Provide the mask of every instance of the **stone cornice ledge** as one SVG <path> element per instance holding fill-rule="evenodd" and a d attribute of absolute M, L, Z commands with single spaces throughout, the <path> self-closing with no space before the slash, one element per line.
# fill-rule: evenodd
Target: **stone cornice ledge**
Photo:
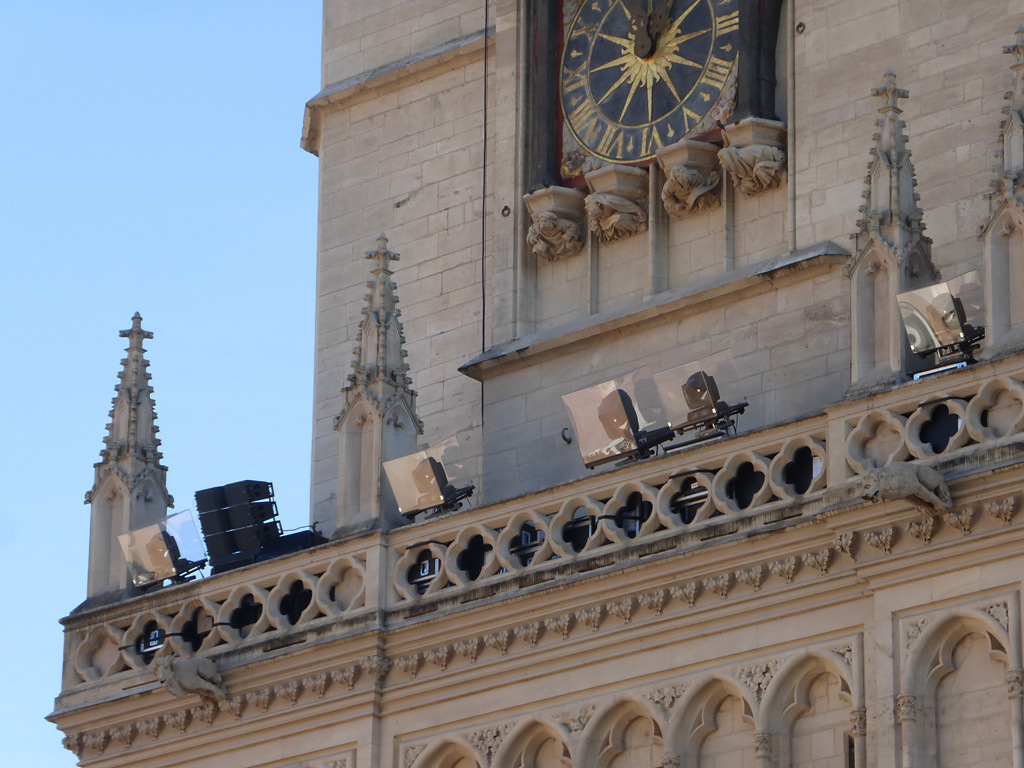
<path fill-rule="evenodd" d="M 339 108 L 343 103 L 363 93 L 390 85 L 401 79 L 422 74 L 434 68 L 477 53 L 483 49 L 486 38 L 495 34 L 492 28 L 478 30 L 435 47 L 389 63 L 327 86 L 306 103 L 300 147 L 314 155 L 319 156 L 323 116 L 327 110 Z"/>
<path fill-rule="evenodd" d="M 849 251 L 830 241 L 819 243 L 652 296 L 639 305 L 632 304 L 591 315 L 533 334 L 494 346 L 460 367 L 459 372 L 482 382 L 496 373 L 502 373 L 512 364 L 537 355 L 553 351 L 605 333 L 628 327 L 717 298 L 730 295 L 795 271 L 843 264 L 849 257 Z"/>

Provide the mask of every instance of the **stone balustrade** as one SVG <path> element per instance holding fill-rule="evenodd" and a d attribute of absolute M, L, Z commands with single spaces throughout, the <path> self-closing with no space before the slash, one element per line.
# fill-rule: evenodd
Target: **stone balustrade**
<path fill-rule="evenodd" d="M 935 468 L 954 488 L 958 479 L 994 463 L 1024 437 L 1024 359 L 1015 357 L 892 388 L 876 395 L 837 404 L 818 416 L 684 449 L 526 496 L 411 524 L 386 533 L 372 532 L 213 577 L 152 592 L 124 602 L 82 610 L 65 619 L 67 648 L 64 691 L 149 668 L 159 656 L 215 655 L 284 646 L 300 636 L 340 638 L 378 628 L 381 611 L 395 622 L 412 622 L 498 594 L 599 569 L 616 568 L 659 553 L 703 550 L 725 540 L 798 524 L 822 513 L 865 504 L 862 475 L 899 461 L 917 462 Z M 766 573 L 786 579 L 788 563 L 781 561 L 705 579 L 700 589 L 712 593 L 727 589 L 734 579 L 758 589 Z M 166 643 L 153 653 L 143 652 L 139 640 L 158 628 L 168 634 Z M 803 566 L 828 569 L 828 557 L 812 552 L 803 557 Z M 886 539 L 880 534 L 868 545 L 885 551 Z M 695 591 L 682 586 L 678 594 L 691 602 Z M 835 549 L 842 552 L 844 543 L 837 535 Z"/>

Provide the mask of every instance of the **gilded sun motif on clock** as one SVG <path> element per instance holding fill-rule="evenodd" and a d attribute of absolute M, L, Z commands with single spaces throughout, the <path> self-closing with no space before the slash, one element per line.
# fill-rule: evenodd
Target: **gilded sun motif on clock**
<path fill-rule="evenodd" d="M 715 106 L 737 63 L 739 28 L 738 0 L 586 0 L 571 20 L 567 19 L 568 29 L 560 66 L 559 92 L 566 128 L 586 151 L 608 162 L 641 163 L 652 160 L 657 149 L 693 135 L 696 128 Z"/>

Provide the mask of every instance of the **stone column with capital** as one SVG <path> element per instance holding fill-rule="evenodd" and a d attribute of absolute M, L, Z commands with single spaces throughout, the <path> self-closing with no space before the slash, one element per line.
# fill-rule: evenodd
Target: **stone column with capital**
<path fill-rule="evenodd" d="M 914 768 L 916 748 L 916 709 L 917 697 L 912 694 L 900 694 L 896 700 L 896 716 L 900 726 L 902 739 L 902 751 L 903 757 L 902 768 Z"/>
<path fill-rule="evenodd" d="M 754 747 L 755 763 L 758 768 L 770 768 L 772 755 L 773 742 L 772 733 L 766 731 L 754 732 Z"/>

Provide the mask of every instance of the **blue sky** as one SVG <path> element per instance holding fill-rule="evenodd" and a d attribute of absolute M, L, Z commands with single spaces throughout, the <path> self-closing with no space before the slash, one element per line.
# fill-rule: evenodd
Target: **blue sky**
<path fill-rule="evenodd" d="M 55 727 L 44 720 L 59 689 L 63 639 L 58 621 L 85 597 L 88 515 L 82 496 L 91 486 L 125 340 L 117 336 L 137 310 L 156 337 L 147 344 L 169 486 L 178 510 L 192 508 L 194 490 L 246 478 L 272 480 L 286 529 L 308 523 L 318 161 L 298 148 L 304 102 L 319 90 L 321 3 L 313 0 L 169 2 L 0 2 L 0 368 L 0 478 L 5 497 L 0 553 L 3 583 L 0 673 L 5 691 L 0 710 L 5 765 L 75 766 Z"/>

